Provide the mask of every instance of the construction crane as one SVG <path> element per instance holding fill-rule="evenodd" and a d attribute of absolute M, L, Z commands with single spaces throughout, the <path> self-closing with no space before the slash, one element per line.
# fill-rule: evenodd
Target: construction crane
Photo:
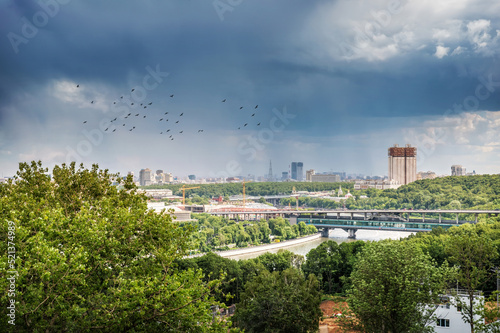
<path fill-rule="evenodd" d="M 243 186 L 243 206 L 247 205 L 246 204 L 245 195 L 245 184 L 248 183 L 252 182 L 251 180 L 249 181 L 244 181 L 242 182 Z"/>
<path fill-rule="evenodd" d="M 199 187 L 194 187 L 186 188 L 184 184 L 181 189 L 183 193 L 183 207 L 185 204 L 185 190 L 195 189 L 197 188 L 201 188 Z"/>

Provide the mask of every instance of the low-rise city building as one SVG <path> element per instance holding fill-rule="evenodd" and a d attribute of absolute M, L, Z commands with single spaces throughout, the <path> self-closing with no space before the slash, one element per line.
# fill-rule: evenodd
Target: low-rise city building
<path fill-rule="evenodd" d="M 340 182 L 341 180 L 339 175 L 333 174 L 312 174 L 310 177 L 312 182 Z"/>
<path fill-rule="evenodd" d="M 471 330 L 470 324 L 465 321 L 462 316 L 462 309 L 457 306 L 457 298 L 459 298 L 463 304 L 468 304 L 468 294 L 463 290 L 453 290 L 441 296 L 441 303 L 437 305 L 434 313 L 436 320 L 427 326 L 433 327 L 435 332 L 469 333 Z M 474 305 L 484 301 L 484 296 L 482 296 L 480 292 L 475 292 Z M 474 320 L 476 321 L 481 319 L 480 314 L 474 314 Z"/>
<path fill-rule="evenodd" d="M 360 190 L 372 188 L 384 190 L 387 189 L 396 189 L 400 186 L 401 186 L 398 181 L 385 179 L 386 180 L 355 180 L 354 183 L 354 190 Z"/>

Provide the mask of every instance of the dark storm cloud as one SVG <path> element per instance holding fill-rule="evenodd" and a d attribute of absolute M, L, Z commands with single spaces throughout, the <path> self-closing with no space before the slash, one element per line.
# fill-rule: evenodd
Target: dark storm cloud
<path fill-rule="evenodd" d="M 304 150 L 304 154 L 319 153 L 332 142 L 323 136 L 330 135 L 334 143 L 361 130 L 370 143 L 370 135 L 378 137 L 371 143 L 386 145 L 376 130 L 404 127 L 408 118 L 441 116 L 450 108 L 475 92 L 479 77 L 498 72 L 497 56 L 498 40 L 494 32 L 499 28 L 495 2 L 483 1 L 473 8 L 459 10 L 462 0 L 450 11 L 409 1 L 410 9 L 393 16 L 391 23 L 380 35 L 359 46 L 352 37 L 356 27 L 375 20 L 371 13 L 386 10 L 387 1 L 263 0 L 220 1 L 230 5 L 217 10 L 213 5 L 218 1 L 107 1 L 45 0 L 40 3 L 35 1 L 8 1 L 1 4 L 0 41 L 0 150 L 14 144 L 18 150 L 6 157 L 14 161 L 39 135 L 44 135 L 46 146 L 55 156 L 66 148 L 55 143 L 68 141 L 75 146 L 82 137 L 81 126 L 84 119 L 96 122 L 109 115 L 112 102 L 141 83 L 149 68 L 157 68 L 169 74 L 157 89 L 148 92 L 148 100 L 154 100 L 157 111 L 175 109 L 177 113 L 186 112 L 186 129 L 198 130 L 200 123 L 211 127 L 215 140 L 226 142 L 218 151 L 202 153 L 199 157 L 225 161 L 227 154 L 239 155 L 234 147 L 251 131 L 238 134 L 232 132 L 248 121 L 247 109 L 258 103 L 263 126 L 273 118 L 272 109 L 286 106 L 296 117 L 274 141 L 266 145 L 260 157 L 265 160 L 279 149 L 282 155 L 297 153 L 297 148 L 284 148 L 287 141 L 317 143 L 314 149 Z M 108 158 L 107 148 L 122 144 L 139 144 L 139 137 L 124 137 L 118 141 L 109 140 L 93 150 L 93 159 Z M 339 51 L 341 41 L 360 47 L 356 59 L 345 59 Z M 481 101 L 480 110 L 499 110 L 498 95 Z M 137 130 L 145 135 L 164 129 L 157 123 Z M 30 26 L 42 18 L 44 12 L 48 20 L 28 36 Z M 77 95 L 65 85 L 82 85 Z M 143 156 L 155 152 L 153 148 L 137 152 Z M 24 39 L 13 43 L 11 32 Z M 191 139 L 191 145 L 209 144 Z M 91 99 L 99 99 L 94 107 L 89 104 Z M 180 169 L 186 169 L 189 164 L 180 162 Z M 354 148 L 359 142 L 343 143 Z M 426 13 L 426 21 L 417 15 Z M 43 133 L 36 134 L 28 125 Z M 54 130 L 64 125 L 64 131 Z M 21 156 L 33 156 L 25 151 Z"/>

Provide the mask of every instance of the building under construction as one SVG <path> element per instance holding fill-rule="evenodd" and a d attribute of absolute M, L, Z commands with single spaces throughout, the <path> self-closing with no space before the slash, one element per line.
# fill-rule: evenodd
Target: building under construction
<path fill-rule="evenodd" d="M 396 143 L 394 146 L 389 148 L 388 151 L 389 172 L 388 173 L 389 180 L 393 180 L 397 181 L 400 185 L 405 185 L 417 180 L 417 161 L 416 163 L 417 147 L 411 147 L 410 143 L 403 147 L 399 147 Z"/>

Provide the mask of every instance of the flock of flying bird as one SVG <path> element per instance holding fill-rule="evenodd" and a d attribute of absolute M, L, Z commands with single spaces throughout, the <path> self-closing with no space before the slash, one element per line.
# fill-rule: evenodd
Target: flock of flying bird
<path fill-rule="evenodd" d="M 128 119 L 141 118 L 143 119 L 154 116 L 151 112 L 146 112 L 148 108 L 154 103 L 152 102 L 142 103 L 138 104 L 130 101 L 124 102 L 124 96 L 120 96 L 120 102 L 137 111 L 125 113 L 111 120 L 111 123 L 120 123 L 124 128 L 131 132 L 137 128 L 129 123 L 127 128 L 127 123 L 132 121 Z M 170 127 L 165 130 L 160 132 L 161 135 L 168 135 L 169 140 L 174 140 L 174 130 Z M 169 123 L 169 112 L 165 112 L 158 121 L 160 122 L 164 121 Z M 175 121 L 175 123 L 172 120 L 172 124 L 180 124 L 181 117 L 185 114 L 182 112 Z M 110 131 L 115 133 L 118 129 L 114 127 L 111 131 L 111 126 L 103 130 L 106 132 Z M 257 113 L 255 110 L 260 106 L 255 104 L 254 111 L 249 118 L 255 117 Z M 247 122 L 237 128 L 239 130 L 248 126 L 249 122 Z M 176 134 L 183 134 L 184 130 L 180 128 Z M 199 129 L 196 133 L 203 133 L 204 129 Z M 225 98 L 220 102 L 226 103 L 227 99 Z M 90 104 L 95 104 L 95 100 L 91 100 Z M 174 94 L 170 94 L 170 98 L 174 98 Z M 256 126 L 260 126 L 262 122 L 258 122 Z M 239 110 L 242 110 L 244 107 L 240 105 Z M 88 120 L 84 120 L 83 123 L 87 124 Z M 116 105 L 118 101 L 114 101 L 113 104 Z M 80 88 L 79 83 L 75 87 Z M 135 89 L 131 89 L 131 93 L 135 91 Z M 171 127 L 176 125 L 172 125 Z"/>

